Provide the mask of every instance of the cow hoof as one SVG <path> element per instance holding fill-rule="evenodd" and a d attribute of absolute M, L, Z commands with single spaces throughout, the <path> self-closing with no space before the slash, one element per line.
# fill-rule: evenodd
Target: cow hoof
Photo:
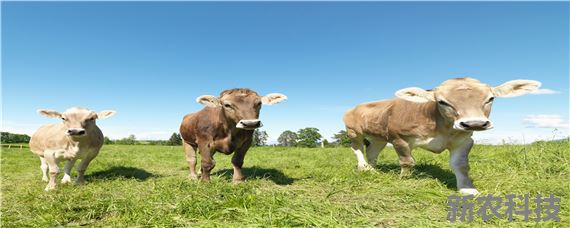
<path fill-rule="evenodd" d="M 85 180 L 83 179 L 80 180 L 79 178 L 77 181 L 76 179 L 75 185 L 84 185 L 85 184 Z"/>
<path fill-rule="evenodd" d="M 47 182 L 50 180 L 46 177 L 43 177 L 42 180 L 43 182 Z"/>
<path fill-rule="evenodd" d="M 233 182 L 233 184 L 239 184 L 244 182 L 244 180 L 240 179 L 236 179 L 238 180 L 234 179 Z"/>
<path fill-rule="evenodd" d="M 54 190 L 55 189 L 55 185 L 52 185 L 48 184 L 44 190 L 47 192 L 48 191 Z"/>
<path fill-rule="evenodd" d="M 65 176 L 61 181 L 62 185 L 63 184 L 71 183 L 71 178 L 67 176 Z"/>
<path fill-rule="evenodd" d="M 375 170 L 374 167 L 370 166 L 372 165 L 367 164 L 365 165 L 358 165 L 357 168 L 359 171 L 373 171 Z"/>
<path fill-rule="evenodd" d="M 463 188 L 459 190 L 459 193 L 463 195 L 479 195 L 480 193 L 474 188 Z"/>
<path fill-rule="evenodd" d="M 190 180 L 198 180 L 198 176 L 195 174 L 189 174 L 188 177 Z"/>

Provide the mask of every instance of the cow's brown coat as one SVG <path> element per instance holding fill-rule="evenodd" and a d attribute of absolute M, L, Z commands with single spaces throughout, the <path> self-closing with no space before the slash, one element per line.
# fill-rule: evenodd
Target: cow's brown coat
<path fill-rule="evenodd" d="M 196 164 L 196 150 L 200 151 L 201 159 L 201 178 L 206 181 L 210 179 L 210 171 L 215 167 L 215 161 L 212 156 L 217 152 L 228 154 L 235 152 L 232 158 L 232 163 L 234 170 L 233 180 L 238 183 L 244 179 L 241 169 L 243 165 L 244 157 L 252 142 L 253 130 L 260 126 L 255 126 L 248 129 L 238 128 L 237 125 L 242 120 L 258 120 L 260 110 L 262 104 L 274 104 L 286 99 L 286 96 L 279 94 L 272 94 L 262 97 L 252 90 L 246 89 L 234 89 L 221 92 L 220 97 L 206 96 L 200 96 L 197 101 L 206 105 L 201 111 L 195 113 L 189 114 L 184 117 L 180 127 L 180 133 L 183 140 L 183 144 L 190 170 L 190 179 L 196 179 L 197 175 L 195 170 Z"/>
<path fill-rule="evenodd" d="M 521 95 L 535 90 L 540 86 L 540 82 L 528 80 L 514 80 L 497 87 L 491 87 L 471 78 L 459 78 L 446 81 L 434 89 L 426 91 L 415 87 L 400 90 L 396 94 L 399 98 L 363 103 L 347 111 L 343 119 L 349 136 L 352 142 L 352 148 L 358 158 L 358 169 L 363 170 L 370 170 L 375 165 L 379 153 L 389 142 L 393 145 L 399 156 L 402 174 L 407 174 L 415 163 L 411 153 L 413 148 L 420 147 L 438 153 L 448 149 L 450 153 L 450 166 L 456 174 L 457 186 L 461 193 L 470 194 L 478 194 L 468 175 L 468 154 L 473 144 L 472 136 L 473 131 L 490 129 L 492 125 L 488 118 L 494 97 L 508 97 Z M 367 164 L 362 153 L 365 141 L 369 142 L 366 149 Z"/>

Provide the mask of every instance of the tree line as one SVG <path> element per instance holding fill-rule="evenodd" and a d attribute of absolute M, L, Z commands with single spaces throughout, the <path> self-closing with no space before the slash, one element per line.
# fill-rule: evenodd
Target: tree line
<path fill-rule="evenodd" d="M 346 147 L 350 146 L 350 140 L 347 134 L 343 129 L 333 136 L 334 141 L 330 142 L 326 139 L 324 139 L 317 128 L 307 127 L 294 132 L 289 130 L 282 132 L 278 138 L 278 146 L 289 147 L 319 147 L 322 145 L 326 147 Z M 182 139 L 179 133 L 173 133 L 168 140 L 139 140 L 132 134 L 125 138 L 113 140 L 107 137 L 104 137 L 104 143 L 107 144 L 130 145 L 182 145 Z M 30 136 L 23 134 L 15 134 L 7 132 L 1 132 L 1 143 L 29 143 Z M 252 146 L 267 146 L 269 136 L 266 131 L 256 129 L 253 133 L 253 137 Z"/>
<path fill-rule="evenodd" d="M 23 134 L 17 134 L 6 132 L 0 132 L 0 142 L 3 143 L 29 143 L 31 137 L 27 135 Z"/>
<path fill-rule="evenodd" d="M 319 133 L 319 129 L 311 127 L 300 129 L 296 132 L 287 130 L 280 134 L 278 138 L 278 145 L 286 147 L 308 147 L 310 148 L 322 146 L 327 147 L 347 147 L 351 145 L 351 142 L 345 130 L 342 130 L 333 136 L 333 140 L 334 141 L 330 142 L 326 139 L 322 139 L 322 135 Z"/>

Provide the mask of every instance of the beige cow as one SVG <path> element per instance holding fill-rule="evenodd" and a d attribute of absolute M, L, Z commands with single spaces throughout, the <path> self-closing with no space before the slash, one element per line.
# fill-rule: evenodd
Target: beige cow
<path fill-rule="evenodd" d="M 488 119 L 493 101 L 495 97 L 512 97 L 522 95 L 533 91 L 540 87 L 541 83 L 537 81 L 527 80 L 513 80 L 496 87 L 491 87 L 472 78 L 458 78 L 448 80 L 432 90 L 424 90 L 420 88 L 412 87 L 403 89 L 396 92 L 397 98 L 360 104 L 346 112 L 343 119 L 349 136 L 352 142 L 352 149 L 357 157 L 359 170 L 370 170 L 375 166 L 378 155 L 387 143 L 391 143 L 398 154 L 401 168 L 401 175 L 407 175 L 415 164 L 411 152 L 413 148 L 419 147 L 439 154 L 446 149 L 450 151 L 450 158 L 449 163 L 456 176 L 458 191 L 463 194 L 474 195 L 479 193 L 473 185 L 468 175 L 469 168 L 468 161 L 468 156 L 473 144 L 472 131 L 480 131 L 489 129 L 493 127 L 492 122 Z M 366 149 L 366 161 L 362 152 L 364 144 L 367 144 Z"/>
<path fill-rule="evenodd" d="M 103 135 L 100 129 L 96 125 L 96 119 L 104 119 L 110 117 L 117 112 L 109 110 L 97 113 L 87 109 L 75 107 L 69 109 L 62 113 L 51 110 L 38 110 L 38 113 L 44 116 L 54 118 L 60 118 L 64 121 L 59 123 L 43 125 L 32 136 L 30 142 L 30 150 L 40 157 L 43 181 L 49 181 L 45 189 L 47 191 L 56 188 L 56 177 L 59 172 L 59 161 L 66 160 L 64 167 L 65 173 L 61 183 L 67 183 L 71 182 L 70 172 L 74 165 L 76 160 L 81 159 L 81 161 L 76 168 L 78 174 L 76 184 L 80 184 L 84 183 L 84 174 L 86 169 L 89 164 L 98 154 L 103 142 Z M 47 175 L 49 170 L 49 180 Z"/>

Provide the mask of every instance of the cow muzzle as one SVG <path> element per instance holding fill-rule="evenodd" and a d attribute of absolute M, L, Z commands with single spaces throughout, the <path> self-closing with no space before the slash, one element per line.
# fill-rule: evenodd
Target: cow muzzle
<path fill-rule="evenodd" d="M 66 134 L 70 136 L 84 136 L 86 132 L 85 129 L 77 128 L 71 128 L 67 130 Z"/>
<path fill-rule="evenodd" d="M 258 119 L 254 119 L 250 120 L 241 120 L 237 123 L 236 128 L 248 130 L 253 130 L 255 129 L 263 126 L 260 120 Z"/>
<path fill-rule="evenodd" d="M 462 119 L 455 121 L 453 128 L 458 130 L 471 131 L 480 131 L 487 130 L 493 128 L 492 122 L 487 119 Z"/>

